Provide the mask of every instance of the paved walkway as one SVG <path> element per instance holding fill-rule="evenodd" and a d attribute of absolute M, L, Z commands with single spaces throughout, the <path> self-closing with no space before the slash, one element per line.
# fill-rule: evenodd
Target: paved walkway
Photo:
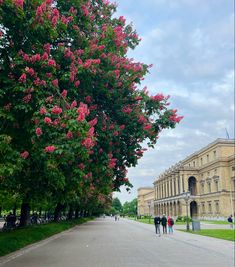
<path fill-rule="evenodd" d="M 9 267 L 159 267 L 200 267 L 218 267 L 230 267 L 234 266 L 234 243 L 229 241 L 221 240 L 177 231 L 172 235 L 166 235 L 159 237 L 154 234 L 154 226 L 124 219 L 115 222 L 113 218 L 101 218 L 76 227 L 69 231 L 20 251 L 9 256 L 0 258 L 0 266 Z"/>

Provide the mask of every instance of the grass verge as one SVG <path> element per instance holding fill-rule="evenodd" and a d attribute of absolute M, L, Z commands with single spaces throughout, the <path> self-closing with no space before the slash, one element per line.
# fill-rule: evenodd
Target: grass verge
<path fill-rule="evenodd" d="M 3 256 L 26 246 L 42 240 L 73 227 L 76 225 L 81 224 L 92 219 L 90 218 L 81 218 L 68 221 L 64 221 L 57 223 L 52 223 L 41 225 L 35 225 L 20 229 L 8 232 L 0 232 L 0 256 Z"/>
<path fill-rule="evenodd" d="M 231 229 L 204 229 L 199 231 L 193 232 L 194 231 L 189 231 L 189 233 L 200 235 L 212 237 L 222 239 L 231 241 L 235 242 L 235 231 Z M 179 230 L 182 231 L 186 232 L 186 230 Z"/>

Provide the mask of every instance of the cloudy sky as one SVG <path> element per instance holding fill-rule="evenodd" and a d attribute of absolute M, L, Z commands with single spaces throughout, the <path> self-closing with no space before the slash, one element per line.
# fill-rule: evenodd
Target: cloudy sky
<path fill-rule="evenodd" d="M 123 187 L 122 192 L 114 194 L 123 202 L 129 201 L 136 197 L 138 188 L 144 186 L 152 186 L 153 181 L 166 169 L 211 142 L 218 138 L 227 138 L 225 127 L 229 134 L 230 138 L 234 138 L 234 36 L 234 0 L 116 0 L 118 7 L 117 16 L 122 15 L 126 18 L 128 22 L 132 22 L 142 40 L 141 44 L 128 55 L 138 61 L 154 65 L 150 73 L 142 84 L 147 86 L 151 95 L 161 92 L 167 95 L 170 94 L 172 107 L 179 110 L 179 114 L 185 117 L 175 129 L 163 132 L 160 137 L 156 148 L 148 151 L 141 160 L 136 168 L 130 168 L 128 176 L 134 187 L 129 195 Z"/>

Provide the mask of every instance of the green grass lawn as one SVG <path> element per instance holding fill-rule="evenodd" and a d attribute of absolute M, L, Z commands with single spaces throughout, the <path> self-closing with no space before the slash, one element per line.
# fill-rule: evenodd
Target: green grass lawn
<path fill-rule="evenodd" d="M 194 231 L 189 231 L 190 233 L 200 235 L 212 237 L 222 239 L 231 241 L 235 242 L 235 231 L 231 229 L 203 229 L 203 230 L 192 232 Z M 186 232 L 186 230 L 179 230 L 182 231 Z"/>
<path fill-rule="evenodd" d="M 79 218 L 81 219 L 76 219 L 69 221 L 63 221 L 59 223 L 52 223 L 41 225 L 35 225 L 20 229 L 15 230 L 8 232 L 0 232 L 0 256 L 2 256 L 14 251 L 15 251 L 28 245 L 44 239 L 53 235 L 59 233 L 72 227 L 78 224 L 84 223 L 85 222 L 89 220 L 91 220 L 91 218 Z"/>

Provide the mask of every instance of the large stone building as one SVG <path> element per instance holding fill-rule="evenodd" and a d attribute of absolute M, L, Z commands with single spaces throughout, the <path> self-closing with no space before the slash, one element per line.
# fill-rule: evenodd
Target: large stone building
<path fill-rule="evenodd" d="M 187 212 L 191 217 L 205 219 L 225 219 L 231 214 L 235 215 L 234 213 L 235 207 L 235 140 L 227 139 L 217 139 L 217 140 L 186 158 L 173 166 L 160 175 L 154 182 L 154 196 L 152 200 L 154 203 L 154 214 L 169 214 L 174 217 L 181 216 L 186 216 Z M 185 196 L 185 192 L 190 192 L 190 197 L 187 205 L 187 199 Z"/>

